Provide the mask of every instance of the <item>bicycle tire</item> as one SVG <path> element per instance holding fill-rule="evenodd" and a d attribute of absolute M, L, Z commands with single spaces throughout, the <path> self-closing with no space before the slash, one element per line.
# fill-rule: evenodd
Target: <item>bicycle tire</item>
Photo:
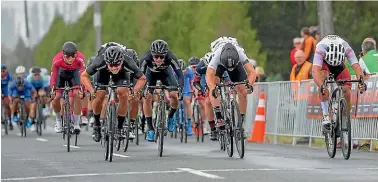
<path fill-rule="evenodd" d="M 135 130 L 136 140 L 135 144 L 138 145 L 139 145 L 139 117 L 136 118 L 138 119 L 136 119 L 134 128 Z"/>
<path fill-rule="evenodd" d="M 180 138 L 180 142 L 183 143 L 184 139 L 184 127 L 183 118 L 181 116 L 180 111 L 180 107 L 178 110 L 177 116 L 178 114 L 179 124 Z"/>
<path fill-rule="evenodd" d="M 195 122 L 195 130 L 196 138 L 197 142 L 199 142 L 200 136 L 200 125 L 199 112 L 196 101 L 195 100 L 195 104 L 193 104 L 192 113 L 193 111 L 193 122 Z"/>
<path fill-rule="evenodd" d="M 64 114 L 65 112 L 64 121 L 66 122 L 64 122 L 66 126 L 65 130 L 67 137 L 67 152 L 70 152 L 70 146 L 71 130 L 71 116 L 69 102 L 67 97 L 65 100 L 66 103 L 65 106 Z"/>
<path fill-rule="evenodd" d="M 158 146 L 158 154 L 161 158 L 163 153 L 164 139 L 165 121 L 165 106 L 164 101 L 160 101 L 158 109 L 159 111 L 159 118 L 156 118 L 160 120 L 158 128 L 159 133 Z"/>
<path fill-rule="evenodd" d="M 232 125 L 234 126 L 233 135 L 234 138 L 237 151 L 240 158 L 244 158 L 245 148 L 245 140 L 243 124 L 243 120 L 240 113 L 239 106 L 235 101 L 232 101 L 231 104 L 231 111 Z M 236 122 L 235 115 L 236 114 L 237 114 L 237 120 Z M 235 112 L 236 110 L 236 113 Z"/>
<path fill-rule="evenodd" d="M 331 121 L 330 129 L 329 131 L 325 133 L 325 137 L 326 149 L 328 154 L 330 158 L 334 158 L 336 153 L 336 150 L 337 140 L 334 127 L 335 127 L 334 123 L 337 123 L 338 118 L 336 115 L 336 121 Z M 330 112 L 328 116 L 332 116 L 335 114 L 332 105 L 333 102 L 336 98 L 336 93 L 334 93 L 338 90 L 335 90 L 332 94 L 331 101 L 330 99 L 329 104 L 328 111 Z M 330 117 L 332 118 L 334 117 Z"/>
<path fill-rule="evenodd" d="M 181 109 L 181 117 L 183 122 L 184 122 L 183 126 L 184 136 L 184 142 L 187 143 L 188 132 L 187 131 L 187 127 L 189 127 L 187 124 L 187 118 L 185 116 L 185 111 L 183 107 L 183 105 L 182 103 L 180 107 Z"/>
<path fill-rule="evenodd" d="M 36 127 L 37 133 L 40 137 L 42 134 L 42 116 L 43 118 L 42 111 L 42 106 L 39 102 L 38 104 L 37 109 L 37 120 Z"/>
<path fill-rule="evenodd" d="M 339 102 L 339 118 L 340 123 L 339 127 L 341 132 L 340 131 L 340 136 L 342 151 L 343 156 L 345 160 L 348 160 L 350 157 L 352 144 L 351 139 L 351 123 L 348 111 L 346 117 L 342 116 L 344 115 L 344 111 L 347 110 L 348 105 L 347 104 L 346 100 L 342 98 Z M 346 136 L 347 141 L 345 143 L 344 133 L 347 133 Z"/>
<path fill-rule="evenodd" d="M 116 112 L 117 114 L 116 110 L 116 106 L 115 104 L 111 104 L 110 109 L 111 107 L 111 119 L 109 123 L 110 132 L 109 133 L 109 162 L 112 162 L 113 158 L 113 154 L 114 140 L 115 126 L 114 121 L 117 121 Z"/>
<path fill-rule="evenodd" d="M 74 145 L 77 146 L 78 136 L 78 134 L 75 134 L 75 141 Z"/>
<path fill-rule="evenodd" d="M 130 131 L 129 126 L 130 126 L 130 122 L 128 121 L 127 127 L 125 127 L 125 131 L 126 137 L 124 140 L 125 142 L 124 146 L 125 144 L 124 148 L 124 152 L 126 152 L 128 150 L 129 142 L 129 135 Z"/>
<path fill-rule="evenodd" d="M 5 132 L 6 135 L 8 135 L 8 127 L 9 123 L 8 125 L 8 120 L 6 116 L 8 115 L 7 110 L 7 109 L 3 103 L 1 106 L 1 112 L 2 110 L 1 116 L 1 120 L 2 118 L 3 125 Z"/>
<path fill-rule="evenodd" d="M 225 142 L 227 153 L 229 157 L 233 157 L 233 153 L 234 149 L 233 144 L 233 139 L 232 132 L 233 132 L 231 124 L 230 124 L 229 128 L 226 130 L 226 134 L 225 141 L 227 142 Z"/>

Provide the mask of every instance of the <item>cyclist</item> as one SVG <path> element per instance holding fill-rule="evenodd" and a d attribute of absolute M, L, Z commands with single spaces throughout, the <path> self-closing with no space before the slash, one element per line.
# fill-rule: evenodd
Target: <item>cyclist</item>
<path fill-rule="evenodd" d="M 45 116 L 49 116 L 50 114 L 50 100 L 45 101 L 48 103 L 44 105 L 43 111 L 43 115 Z M 50 83 L 50 79 L 51 77 L 49 73 L 48 75 L 48 70 L 45 68 L 41 68 L 41 73 L 46 79 L 48 84 Z M 47 89 L 46 92 L 47 93 L 49 94 L 50 92 L 50 87 L 45 88 Z"/>
<path fill-rule="evenodd" d="M 232 82 L 239 82 L 243 81 L 248 80 L 249 85 L 248 92 L 244 85 L 237 85 L 236 88 L 238 95 L 238 102 L 242 119 L 243 122 L 244 120 L 247 104 L 247 91 L 248 93 L 252 92 L 252 85 L 255 83 L 256 73 L 251 63 L 241 47 L 231 39 L 224 42 L 219 42 L 216 44 L 211 43 L 211 49 L 215 50 L 206 72 L 206 78 L 207 84 L 209 88 L 210 94 L 210 98 L 217 121 L 217 125 L 222 129 L 224 128 L 224 124 L 222 120 L 222 112 L 220 106 L 220 101 L 219 97 L 215 98 L 217 95 L 216 83 L 219 83 L 222 76 L 225 71 L 227 71 Z M 212 132 L 214 137 L 215 132 Z"/>
<path fill-rule="evenodd" d="M 45 76 L 41 74 L 41 69 L 38 67 L 32 67 L 30 71 L 30 73 L 26 80 L 30 82 L 37 92 L 39 96 L 45 96 L 48 90 L 46 89 L 50 86 L 49 85 Z M 36 104 L 35 102 L 31 104 L 30 121 L 31 119 L 31 131 L 35 131 L 36 129 L 35 124 L 36 108 Z M 41 104 L 46 103 L 46 100 L 43 100 Z"/>
<path fill-rule="evenodd" d="M 178 86 L 179 84 L 181 91 L 183 86 L 183 74 L 177 62 L 176 56 L 169 50 L 167 42 L 163 40 L 157 40 L 153 41 L 149 50 L 140 58 L 141 62 L 141 67 L 142 71 L 146 74 L 148 85 L 155 86 L 157 82 L 157 79 L 161 81 L 163 85 L 170 86 Z M 146 95 L 148 96 L 144 100 L 143 108 L 147 123 L 148 127 L 148 132 L 146 138 L 148 141 L 153 142 L 154 140 L 154 132 L 152 124 L 152 94 L 154 89 L 149 89 Z M 173 118 L 173 116 L 177 109 L 178 105 L 178 91 L 170 89 L 169 92 L 170 100 L 170 104 L 171 108 L 168 115 L 168 131 L 173 132 L 175 129 L 175 124 Z M 173 74 L 174 71 L 177 76 L 178 82 Z"/>
<path fill-rule="evenodd" d="M 52 93 L 53 99 L 52 103 L 54 112 L 56 116 L 55 127 L 55 131 L 59 134 L 62 130 L 61 106 L 60 102 L 61 98 L 62 90 L 53 90 L 56 88 L 62 88 L 65 86 L 65 82 L 68 82 L 69 86 L 77 88 L 69 92 L 69 97 L 74 99 L 70 100 L 71 107 L 74 115 L 74 133 L 80 133 L 80 128 L 79 121 L 80 123 L 81 104 L 81 100 L 82 94 L 79 90 L 80 80 L 80 73 L 84 71 L 85 67 L 84 61 L 85 57 L 81 54 L 79 54 L 75 43 L 71 42 L 67 42 L 63 44 L 62 49 L 53 59 L 53 63 L 51 73 L 50 85 Z"/>
<path fill-rule="evenodd" d="M 93 102 L 93 107 L 95 123 L 94 124 L 92 138 L 93 136 L 94 141 L 99 142 L 101 138 L 100 125 L 100 114 L 105 96 L 105 88 L 101 88 L 95 92 L 90 80 L 90 76 L 96 74 L 93 81 L 100 84 L 108 84 L 111 74 L 114 84 L 121 85 L 128 83 L 130 79 L 128 72 L 133 72 L 136 79 L 138 80 L 134 88 L 134 93 L 137 93 L 144 86 L 146 78 L 136 64 L 132 59 L 133 55 L 130 55 L 126 50 L 125 46 L 112 43 L 107 43 L 101 47 L 96 58 L 81 75 L 82 82 L 89 91 L 92 96 L 96 96 Z M 117 95 L 119 100 L 118 111 L 118 124 L 117 137 L 123 137 L 120 129 L 122 129 L 128 109 L 129 89 L 124 87 L 119 87 L 117 90 Z"/>
<path fill-rule="evenodd" d="M 323 87 L 323 81 L 329 73 L 334 74 L 335 80 L 351 79 L 351 75 L 345 65 L 345 56 L 352 67 L 355 71 L 359 80 L 363 75 L 363 73 L 357 59 L 355 53 L 348 43 L 336 35 L 328 35 L 319 42 L 316 47 L 312 69 L 312 73 L 314 80 L 315 84 L 320 88 L 320 92 L 319 96 L 321 101 L 321 105 L 323 114 L 322 124 L 324 129 L 329 129 L 330 124 L 330 120 L 328 114 L 328 107 L 329 91 L 327 87 Z M 346 83 L 344 89 L 344 96 L 348 103 L 348 111 L 350 111 L 352 105 L 351 100 L 351 83 Z M 359 86 L 360 91 L 364 92 L 366 89 L 365 83 L 361 82 Z M 322 74 L 321 70 L 325 70 L 326 74 Z"/>
<path fill-rule="evenodd" d="M 206 91 L 207 84 L 206 83 L 206 73 L 208 66 L 208 65 L 211 60 L 213 56 L 213 52 L 209 52 L 204 55 L 204 56 L 200 61 L 196 68 L 194 81 L 193 85 L 200 93 L 198 97 L 199 104 L 201 105 L 202 114 L 202 118 L 205 118 L 204 123 L 204 132 L 207 133 L 209 132 L 205 129 L 206 121 L 208 121 L 210 128 L 212 132 L 210 139 L 215 141 L 217 139 L 215 129 L 216 131 L 214 118 L 215 118 L 209 96 L 209 92 Z M 222 76 L 225 77 L 226 84 L 227 83 L 231 82 L 227 72 L 224 72 Z"/>
<path fill-rule="evenodd" d="M 194 78 L 193 67 L 197 65 L 199 61 L 199 59 L 195 57 L 191 57 L 188 62 L 189 62 L 190 66 L 186 67 L 185 68 L 184 63 L 182 60 L 181 67 L 182 72 L 183 70 L 184 78 L 184 84 L 183 95 L 184 105 L 187 117 L 187 127 L 186 129 L 188 136 L 192 136 L 193 135 L 192 126 L 192 109 L 191 105 L 192 97 L 192 83 Z"/>
<path fill-rule="evenodd" d="M 22 75 L 18 75 L 17 77 L 16 75 L 14 82 L 11 83 L 9 91 L 10 91 L 12 99 L 12 103 L 11 110 L 13 114 L 12 119 L 12 121 L 17 122 L 19 121 L 18 114 L 18 108 L 19 98 L 20 96 L 24 96 L 25 110 L 26 117 L 27 119 L 30 112 L 30 107 L 32 102 L 35 102 L 36 92 L 35 88 L 32 85 L 32 84 L 23 78 Z"/>
<path fill-rule="evenodd" d="M 9 96 L 9 85 L 12 81 L 13 79 L 11 75 L 7 69 L 5 65 L 6 64 L 1 64 L 1 87 L 2 99 L 2 103 L 4 103 L 7 109 L 8 114 L 8 118 L 9 120 L 10 122 L 11 117 L 11 112 Z M 13 126 L 11 121 L 10 123 L 9 121 L 9 129 L 12 130 L 13 130 Z"/>
<path fill-rule="evenodd" d="M 21 65 L 17 67 L 16 68 L 15 72 L 16 76 L 22 76 L 25 80 L 27 78 L 28 74 L 24 72 L 26 71 L 26 70 L 24 66 Z"/>
<path fill-rule="evenodd" d="M 135 126 L 135 122 L 138 116 L 139 108 L 140 94 L 138 93 L 134 93 L 134 96 L 131 98 L 130 103 L 130 119 L 131 127 L 135 127 L 139 127 L 137 126 Z M 132 59 L 133 59 L 138 67 L 139 67 L 140 63 L 137 53 L 134 49 L 126 49 L 126 51 L 130 54 L 128 55 L 133 55 Z M 134 73 L 130 73 L 130 81 L 132 81 L 133 85 L 136 85 L 138 79 L 136 79 Z M 135 137 L 134 128 L 132 128 L 131 133 L 130 131 L 129 137 L 130 139 L 134 139 Z"/>

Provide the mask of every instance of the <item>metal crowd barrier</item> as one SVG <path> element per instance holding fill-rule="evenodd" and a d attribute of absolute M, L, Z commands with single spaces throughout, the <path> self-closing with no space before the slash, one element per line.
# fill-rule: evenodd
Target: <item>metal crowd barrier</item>
<path fill-rule="evenodd" d="M 272 143 L 277 144 L 277 136 L 288 136 L 293 137 L 292 141 L 292 145 L 296 145 L 299 137 L 309 138 L 309 146 L 311 146 L 313 138 L 324 138 L 321 132 L 321 119 L 310 117 L 308 117 L 308 109 L 318 113 L 318 115 L 322 112 L 320 105 L 318 106 L 314 105 L 309 108 L 310 96 L 306 95 L 310 92 L 308 91 L 317 92 L 318 87 L 314 86 L 313 80 L 306 80 L 301 82 L 295 81 L 289 81 L 262 83 L 256 83 L 254 93 L 248 96 L 248 103 L 245 127 L 248 136 L 251 136 L 255 115 L 260 93 L 265 92 L 266 124 L 266 135 L 272 135 L 274 138 Z M 373 151 L 373 141 L 378 139 L 378 117 L 364 117 L 360 118 L 352 118 L 352 140 L 360 140 L 362 139 L 370 141 L 370 151 Z M 374 85 L 372 93 L 378 93 L 378 76 L 371 81 Z M 378 110 L 378 102 L 371 104 L 377 107 L 373 110 Z M 378 97 L 378 94 L 373 94 L 373 97 Z M 359 109 L 359 113 L 363 109 Z"/>

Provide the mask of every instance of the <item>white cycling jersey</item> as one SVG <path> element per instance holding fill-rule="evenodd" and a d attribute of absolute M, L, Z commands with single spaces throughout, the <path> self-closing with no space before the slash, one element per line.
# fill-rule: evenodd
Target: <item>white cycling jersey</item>
<path fill-rule="evenodd" d="M 218 47 L 218 48 L 213 54 L 212 58 L 209 64 L 209 67 L 214 68 L 216 70 L 218 66 L 219 65 L 221 64 L 220 59 L 220 57 L 224 44 L 220 47 Z M 250 62 L 249 58 L 247 56 L 244 51 L 244 49 L 238 46 L 236 46 L 236 49 L 238 53 L 239 57 L 239 62 L 243 62 L 248 61 Z"/>

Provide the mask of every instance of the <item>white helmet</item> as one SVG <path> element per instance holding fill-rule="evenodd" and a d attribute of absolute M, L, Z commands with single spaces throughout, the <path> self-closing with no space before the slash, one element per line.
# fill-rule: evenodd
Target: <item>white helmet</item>
<path fill-rule="evenodd" d="M 326 52 L 325 61 L 331 66 L 338 66 L 342 64 L 345 58 L 345 54 L 346 52 L 345 48 L 343 44 L 344 40 L 339 37 L 340 36 L 334 35 L 327 35 L 322 41 L 327 45 Z"/>
<path fill-rule="evenodd" d="M 32 71 L 33 67 L 29 69 L 29 74 L 32 74 Z"/>
<path fill-rule="evenodd" d="M 16 74 L 25 73 L 25 69 L 26 71 L 25 67 L 20 65 L 20 66 L 17 67 L 15 71 Z"/>
<path fill-rule="evenodd" d="M 211 51 L 214 52 L 220 47 L 226 44 L 227 43 L 231 43 L 236 46 L 240 47 L 238 43 L 236 38 L 223 36 L 221 37 L 220 37 L 211 43 L 210 46 Z"/>
<path fill-rule="evenodd" d="M 45 68 L 41 68 L 41 72 L 43 75 L 47 75 L 48 74 L 48 70 Z"/>

